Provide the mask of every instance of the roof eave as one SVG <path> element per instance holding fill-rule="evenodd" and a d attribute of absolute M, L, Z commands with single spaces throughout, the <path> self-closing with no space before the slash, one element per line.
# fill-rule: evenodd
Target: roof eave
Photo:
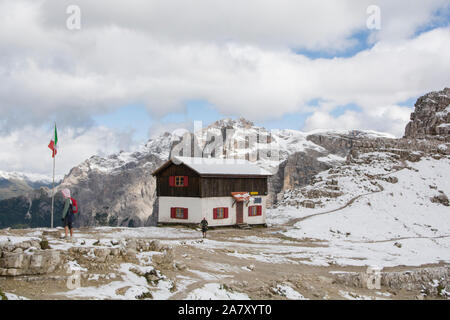
<path fill-rule="evenodd" d="M 204 177 L 238 177 L 243 178 L 241 177 L 254 178 L 263 178 L 268 177 L 274 175 L 269 173 L 265 174 L 236 174 L 206 173 L 202 173 L 198 171 L 187 163 L 180 161 L 181 163 L 179 164 L 183 164 L 198 174 L 199 176 Z M 152 176 L 155 176 L 163 170 L 165 169 L 172 164 L 178 165 L 174 163 L 172 158 L 163 163 L 159 168 L 152 172 Z"/>
<path fill-rule="evenodd" d="M 227 177 L 248 178 L 266 178 L 272 175 L 270 174 L 217 174 L 212 173 L 208 174 L 198 174 L 202 177 L 222 177 L 220 178 Z"/>
<path fill-rule="evenodd" d="M 154 171 L 152 172 L 152 176 L 155 176 L 160 172 L 166 168 L 172 163 L 172 159 L 169 159 L 158 168 Z"/>

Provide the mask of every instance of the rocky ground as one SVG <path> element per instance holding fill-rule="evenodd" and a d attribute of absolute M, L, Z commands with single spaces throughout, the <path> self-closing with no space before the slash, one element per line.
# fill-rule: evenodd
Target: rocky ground
<path fill-rule="evenodd" d="M 58 238 L 58 233 L 47 229 L 31 230 L 1 230 L 0 237 L 13 239 L 9 245 L 3 245 L 2 267 L 15 266 L 6 270 L 17 270 L 15 276 L 0 277 L 0 287 L 8 298 L 45 299 L 442 299 L 448 296 L 449 265 L 444 263 L 415 267 L 390 267 L 383 270 L 379 277 L 380 287 L 368 287 L 367 268 L 362 266 L 344 266 L 336 265 L 320 266 L 306 263 L 293 255 L 309 248 L 327 248 L 327 244 L 319 241 L 286 239 L 280 232 L 280 227 L 259 228 L 244 230 L 230 228 L 211 230 L 207 239 L 200 239 L 200 231 L 183 228 L 162 228 L 151 227 L 138 229 L 118 228 L 78 229 L 73 243 Z M 43 236 L 47 239 L 50 248 L 43 250 L 39 248 Z M 40 260 L 39 255 L 46 257 Z M 39 260 L 43 268 L 39 268 Z"/>
<path fill-rule="evenodd" d="M 287 191 L 279 206 L 270 210 L 268 219 L 269 227 L 244 230 L 229 228 L 210 230 L 207 239 L 201 239 L 200 231 L 183 227 L 107 228 L 109 227 L 77 229 L 72 243 L 59 238 L 63 230 L 37 229 L 1 229 L 0 287 L 9 299 L 342 299 L 449 299 L 450 267 L 448 223 L 441 218 L 447 204 L 432 201 L 431 195 L 439 192 L 440 186 L 449 191 L 439 178 L 429 185 L 425 173 L 419 176 L 431 193 L 423 195 L 422 203 L 389 211 L 396 216 L 390 222 L 386 220 L 384 209 L 372 197 L 380 193 L 383 197 L 398 190 L 407 193 L 402 181 L 412 186 L 420 165 L 432 166 L 430 158 L 416 164 L 372 156 L 366 167 L 358 164 L 359 175 L 347 175 L 352 165 L 320 174 L 313 185 L 305 189 Z M 424 224 L 415 211 L 417 206 L 425 206 L 427 211 L 437 211 L 435 216 L 429 213 Z M 374 223 L 374 232 L 369 232 L 361 227 L 358 214 L 354 215 L 353 209 L 363 213 L 365 224 Z M 368 200 L 378 206 L 376 219 L 365 214 Z M 314 207 L 304 208 L 303 194 L 313 199 Z M 406 220 L 403 210 L 407 210 L 412 220 Z M 402 177 L 404 170 L 413 176 Z M 384 227 L 375 224 L 378 219 Z M 394 207 L 400 203 L 390 202 Z"/>
<path fill-rule="evenodd" d="M 408 153 L 394 147 L 391 151 L 376 152 L 366 145 L 366 151 L 314 176 L 309 185 L 285 190 L 279 194 L 276 205 L 268 211 L 267 219 L 268 227 L 245 230 L 230 228 L 210 230 L 207 239 L 202 239 L 200 230 L 184 227 L 94 227 L 76 229 L 73 243 L 60 239 L 62 229 L 0 229 L 0 287 L 8 299 L 306 299 L 448 299 L 450 290 L 450 233 L 449 204 L 450 184 L 448 173 L 450 169 L 450 156 L 442 153 Z"/>

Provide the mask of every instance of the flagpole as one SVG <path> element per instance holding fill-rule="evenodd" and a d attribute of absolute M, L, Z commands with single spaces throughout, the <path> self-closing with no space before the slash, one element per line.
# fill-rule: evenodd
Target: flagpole
<path fill-rule="evenodd" d="M 54 189 L 55 171 L 55 162 L 56 156 L 54 153 L 53 162 L 53 173 L 52 190 L 52 198 L 51 215 L 51 228 L 53 228 L 53 223 L 54 205 Z"/>
<path fill-rule="evenodd" d="M 54 206 L 54 193 L 55 175 L 55 169 L 56 151 L 56 143 L 57 145 L 56 136 L 56 121 L 54 124 L 54 147 L 55 148 L 53 151 L 53 171 L 52 190 L 52 197 L 51 216 L 51 228 L 53 228 Z"/>

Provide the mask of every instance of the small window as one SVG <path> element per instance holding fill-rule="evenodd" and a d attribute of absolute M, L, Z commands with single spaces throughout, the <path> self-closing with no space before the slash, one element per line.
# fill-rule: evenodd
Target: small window
<path fill-rule="evenodd" d="M 176 208 L 176 211 L 175 218 L 182 219 L 184 218 L 184 209 L 182 208 Z"/>
<path fill-rule="evenodd" d="M 170 176 L 169 179 L 169 185 L 172 187 L 187 187 L 188 185 L 188 176 Z"/>
<path fill-rule="evenodd" d="M 186 208 L 176 207 L 172 207 L 171 210 L 171 218 L 174 219 L 188 219 L 188 209 Z"/>
<path fill-rule="evenodd" d="M 184 176 L 175 176 L 175 186 L 184 186 Z"/>
<path fill-rule="evenodd" d="M 224 208 L 217 208 L 217 212 L 216 219 L 223 219 L 224 217 Z"/>
<path fill-rule="evenodd" d="M 258 216 L 262 215 L 262 206 L 258 205 L 256 206 L 249 206 L 248 209 L 248 215 L 251 216 Z"/>
<path fill-rule="evenodd" d="M 227 219 L 228 217 L 228 208 L 226 207 L 221 207 L 217 208 L 214 208 L 213 211 L 213 219 Z"/>

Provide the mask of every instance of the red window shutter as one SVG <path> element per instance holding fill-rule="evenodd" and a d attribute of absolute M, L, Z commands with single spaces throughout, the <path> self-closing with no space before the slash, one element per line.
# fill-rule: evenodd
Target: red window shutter
<path fill-rule="evenodd" d="M 176 208 L 172 207 L 171 210 L 171 218 L 175 218 L 176 216 Z"/>
<path fill-rule="evenodd" d="M 228 208 L 224 208 L 224 217 L 225 219 L 228 218 Z"/>
<path fill-rule="evenodd" d="M 188 208 L 184 208 L 183 211 L 183 213 L 184 219 L 188 219 Z"/>
<path fill-rule="evenodd" d="M 257 206 L 257 214 L 258 216 L 262 215 L 262 206 Z"/>
<path fill-rule="evenodd" d="M 188 185 L 188 176 L 184 176 L 184 186 L 187 187 Z"/>
<path fill-rule="evenodd" d="M 213 211 L 213 219 L 217 219 L 217 208 L 214 208 Z"/>
<path fill-rule="evenodd" d="M 170 176 L 169 179 L 169 186 L 173 186 L 171 187 L 175 186 L 175 176 Z"/>
<path fill-rule="evenodd" d="M 249 206 L 248 209 L 248 215 L 251 216 L 252 208 L 252 206 Z"/>

